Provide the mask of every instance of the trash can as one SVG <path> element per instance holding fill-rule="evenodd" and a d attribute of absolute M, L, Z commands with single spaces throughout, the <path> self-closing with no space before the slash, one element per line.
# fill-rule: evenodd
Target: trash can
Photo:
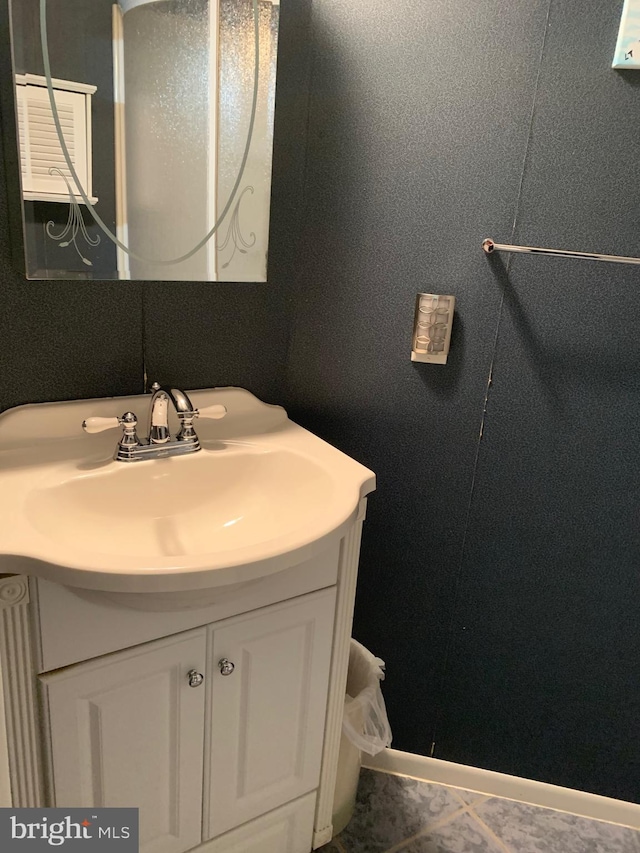
<path fill-rule="evenodd" d="M 356 640 L 351 639 L 342 732 L 332 818 L 334 836 L 342 831 L 350 821 L 354 811 L 361 764 L 361 751 L 374 755 L 391 744 L 392 737 L 380 684 L 384 677 L 384 661 L 376 657 Z"/>

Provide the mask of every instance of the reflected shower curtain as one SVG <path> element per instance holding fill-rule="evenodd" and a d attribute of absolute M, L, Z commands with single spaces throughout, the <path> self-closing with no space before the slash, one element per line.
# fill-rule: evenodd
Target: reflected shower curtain
<path fill-rule="evenodd" d="M 252 0 L 222 0 L 212 9 L 209 0 L 164 0 L 131 8 L 123 17 L 126 166 L 126 211 L 129 245 L 134 252 L 154 260 L 178 257 L 192 249 L 214 225 L 228 203 L 238 175 L 249 127 L 254 75 L 254 17 Z M 257 281 L 266 278 L 273 118 L 279 5 L 260 0 L 260 46 L 259 107 L 244 174 L 228 212 L 208 244 L 191 257 L 175 266 L 164 267 L 129 258 L 132 279 L 155 279 Z"/>

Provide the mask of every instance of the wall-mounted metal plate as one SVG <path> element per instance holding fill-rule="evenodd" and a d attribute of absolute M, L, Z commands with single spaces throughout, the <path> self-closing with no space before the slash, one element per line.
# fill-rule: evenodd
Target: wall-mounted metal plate
<path fill-rule="evenodd" d="M 424 293 L 419 293 L 416 299 L 412 350 L 411 361 L 430 363 L 446 364 L 449 350 L 455 304 L 455 297 L 451 295 L 443 295 Z"/>

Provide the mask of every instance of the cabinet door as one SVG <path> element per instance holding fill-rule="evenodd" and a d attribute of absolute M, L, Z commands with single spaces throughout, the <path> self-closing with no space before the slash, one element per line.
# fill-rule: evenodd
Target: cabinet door
<path fill-rule="evenodd" d="M 61 807 L 138 807 L 140 811 L 140 853 L 181 853 L 201 843 L 203 750 L 205 687 L 190 688 L 187 672 L 192 669 L 204 674 L 207 630 L 203 628 L 67 668 L 41 678 L 49 710 L 55 805 Z"/>
<path fill-rule="evenodd" d="M 312 849 L 316 797 L 315 792 L 306 795 L 300 799 L 285 805 L 208 842 L 197 853 L 309 853 Z"/>
<path fill-rule="evenodd" d="M 323 742 L 335 601 L 335 587 L 229 620 L 210 628 L 209 653 L 209 699 L 211 711 L 206 734 L 207 753 L 205 777 L 205 837 L 212 838 L 310 791 L 318 786 Z M 225 658 L 234 665 L 233 673 L 224 676 L 218 663 Z"/>

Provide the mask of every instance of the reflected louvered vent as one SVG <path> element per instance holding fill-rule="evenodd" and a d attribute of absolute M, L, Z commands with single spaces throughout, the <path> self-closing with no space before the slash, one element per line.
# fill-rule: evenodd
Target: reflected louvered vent
<path fill-rule="evenodd" d="M 26 84 L 17 86 L 17 109 L 24 199 L 30 200 L 45 200 L 68 201 L 70 187 L 78 201 L 82 201 L 69 168 L 60 143 L 46 86 Z M 87 124 L 87 116 L 90 112 L 90 94 L 55 88 L 56 107 L 69 156 L 85 193 L 91 197 L 91 174 L 90 129 Z M 64 82 L 67 86 L 83 84 L 71 84 Z M 33 77 L 28 75 L 30 82 Z"/>
<path fill-rule="evenodd" d="M 55 167 L 71 179 L 71 173 L 67 165 L 60 143 L 50 107 L 42 105 L 40 101 L 27 97 L 27 109 L 29 120 L 30 154 L 31 171 L 33 175 L 48 175 L 50 167 Z M 73 108 L 67 104 L 58 104 L 58 112 L 65 142 L 73 165 L 76 166 L 75 149 L 75 132 Z"/>

